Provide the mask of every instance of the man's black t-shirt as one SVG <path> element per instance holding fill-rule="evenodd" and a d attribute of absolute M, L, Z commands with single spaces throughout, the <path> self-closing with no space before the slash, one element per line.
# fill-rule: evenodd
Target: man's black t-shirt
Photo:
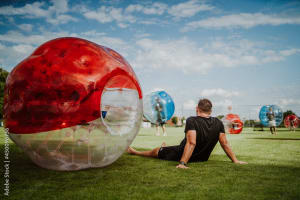
<path fill-rule="evenodd" d="M 225 133 L 223 124 L 218 118 L 212 117 L 206 118 L 198 116 L 194 117 L 189 117 L 186 122 L 185 130 L 185 134 L 190 130 L 195 130 L 196 132 L 196 145 L 191 157 L 189 161 L 191 162 L 200 161 L 207 161 L 210 155 L 219 139 L 219 134 L 221 133 Z M 185 137 L 179 146 L 181 152 L 182 150 L 183 153 L 186 143 L 186 137 Z"/>

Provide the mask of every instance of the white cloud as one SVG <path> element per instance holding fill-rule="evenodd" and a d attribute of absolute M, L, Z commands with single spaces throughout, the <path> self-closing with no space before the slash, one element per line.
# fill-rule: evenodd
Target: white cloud
<path fill-rule="evenodd" d="M 49 13 L 48 12 L 47 10 L 40 8 L 46 4 L 43 2 L 35 2 L 32 4 L 27 4 L 23 7 L 18 7 L 18 8 L 11 6 L 6 6 L 0 7 L 0 15 L 9 15 L 7 16 L 14 15 L 30 15 L 36 17 L 47 17 Z"/>
<path fill-rule="evenodd" d="M 291 48 L 293 49 L 281 50 L 282 51 L 267 50 L 264 52 L 264 56 L 261 61 L 264 63 L 274 62 L 278 62 L 284 60 L 285 58 L 285 57 L 294 55 L 295 54 L 300 53 L 300 49 L 299 49 Z"/>
<path fill-rule="evenodd" d="M 148 24 L 157 24 L 166 23 L 159 19 L 156 18 L 152 19 L 147 19 L 140 17 L 132 15 L 136 13 L 141 13 L 145 15 L 151 15 L 158 16 L 162 15 L 166 13 L 176 18 L 176 19 L 193 16 L 201 11 L 213 10 L 213 7 L 195 0 L 192 0 L 187 2 L 178 4 L 170 7 L 165 3 L 155 2 L 151 4 L 146 5 L 142 4 L 133 4 L 129 5 L 125 8 L 120 8 L 109 6 L 102 6 L 95 10 L 88 8 L 84 6 L 75 6 L 78 10 L 78 11 L 82 13 L 85 18 L 97 20 L 100 23 L 108 23 L 116 21 L 118 26 L 122 28 L 126 28 L 129 24 L 133 23 Z"/>
<path fill-rule="evenodd" d="M 40 45 L 45 42 L 51 39 L 53 39 L 59 37 L 68 36 L 68 33 L 64 32 L 55 33 L 53 32 L 45 32 L 42 34 L 24 35 L 22 33 L 15 31 L 10 31 L 5 34 L 0 35 L 0 41 L 4 41 L 13 43 L 18 44 L 25 44 L 36 45 Z"/>
<path fill-rule="evenodd" d="M 75 21 L 74 22 L 78 21 L 77 19 L 69 15 L 61 14 L 54 18 L 47 18 L 46 21 L 50 23 L 55 25 L 60 24 L 65 24 L 71 21 Z"/>
<path fill-rule="evenodd" d="M 107 15 L 105 12 L 101 12 L 101 8 L 98 12 L 94 11 L 89 11 L 84 13 L 84 16 L 89 19 L 94 19 L 101 23 L 105 23 L 110 22 L 113 20 L 111 16 Z M 103 7 L 102 8 L 103 10 Z"/>
<path fill-rule="evenodd" d="M 134 23 L 136 20 L 134 16 L 125 14 L 122 8 L 118 8 L 102 6 L 101 7 L 96 10 L 97 11 L 88 10 L 83 13 L 84 16 L 89 19 L 93 19 L 96 20 L 101 23 L 106 23 L 114 21 L 118 22 L 118 25 L 122 28 L 124 28 L 126 22 L 129 23 Z"/>
<path fill-rule="evenodd" d="M 100 45 L 108 47 L 116 51 L 122 55 L 125 59 L 127 57 L 129 53 L 134 51 L 134 48 L 125 41 L 120 38 L 107 36 L 106 33 L 100 32 L 95 31 L 97 30 L 91 30 L 89 31 L 76 34 L 72 34 L 69 36 L 76 37 L 77 37 L 88 40 L 97 44 Z"/>
<path fill-rule="evenodd" d="M 68 1 L 66 0 L 51 0 L 51 1 L 53 5 L 53 6 L 50 7 L 49 10 L 53 10 L 57 13 L 63 13 L 68 12 L 69 8 L 68 7 Z"/>
<path fill-rule="evenodd" d="M 167 91 L 165 89 L 161 88 L 153 88 L 150 92 L 163 91 Z"/>
<path fill-rule="evenodd" d="M 147 15 L 162 15 L 165 11 L 167 9 L 167 5 L 163 3 L 156 2 L 149 6 L 146 6 L 138 4 L 133 4 L 128 6 L 125 10 L 125 12 L 130 13 L 137 12 L 141 12 Z"/>
<path fill-rule="evenodd" d="M 202 3 L 196 0 L 190 0 L 190 1 L 178 4 L 173 6 L 168 9 L 168 13 L 171 15 L 176 17 L 177 18 L 191 17 L 201 11 L 208 11 L 214 9 L 212 6 Z"/>
<path fill-rule="evenodd" d="M 166 9 L 167 7 L 167 5 L 166 4 L 155 2 L 157 3 L 155 3 L 150 7 L 145 7 L 143 11 L 145 14 L 154 15 L 162 15 Z"/>
<path fill-rule="evenodd" d="M 147 33 L 139 33 L 135 34 L 135 37 L 138 38 L 146 38 L 151 36 L 151 34 Z"/>
<path fill-rule="evenodd" d="M 127 28 L 128 26 L 128 24 L 122 23 L 120 23 L 116 24 L 121 28 Z"/>
<path fill-rule="evenodd" d="M 113 20 L 111 16 L 106 14 L 105 9 L 106 8 L 102 7 L 97 11 L 99 12 L 95 11 L 88 11 L 83 14 L 86 18 L 90 19 L 94 19 L 101 23 L 111 22 Z"/>
<path fill-rule="evenodd" d="M 280 99 L 278 103 L 280 106 L 296 105 L 300 105 L 300 99 L 295 99 L 289 98 L 291 99 Z"/>
<path fill-rule="evenodd" d="M 138 21 L 139 24 L 150 25 L 154 24 L 159 25 L 163 25 L 169 23 L 160 19 L 152 18 L 148 18 L 146 19 L 142 19 Z"/>
<path fill-rule="evenodd" d="M 5 69 L 9 71 L 22 60 L 24 59 L 32 53 L 34 48 L 33 46 L 25 44 L 20 44 L 18 45 L 8 46 L 2 45 L 2 48 L 0 48 L 0 65 L 4 67 Z"/>
<path fill-rule="evenodd" d="M 283 56 L 291 56 L 292 55 L 300 52 L 300 49 L 290 49 L 288 50 L 284 50 L 280 51 L 280 54 Z"/>
<path fill-rule="evenodd" d="M 142 5 L 136 4 L 132 4 L 128 6 L 125 10 L 125 12 L 129 13 L 136 12 L 141 12 L 144 8 L 144 6 Z"/>
<path fill-rule="evenodd" d="M 183 108 L 186 110 L 195 110 L 196 106 L 196 102 L 193 100 L 188 100 L 183 103 Z"/>
<path fill-rule="evenodd" d="M 184 39 L 173 41 L 159 41 L 148 39 L 142 39 L 137 41 L 137 44 L 140 49 L 137 51 L 133 61 L 133 65 L 137 67 L 155 68 L 168 69 L 176 69 L 184 71 L 198 71 L 202 73 L 206 72 L 206 70 L 212 67 L 211 63 L 208 63 L 202 60 L 201 54 L 203 54 L 202 50 L 197 47 L 194 42 Z"/>
<path fill-rule="evenodd" d="M 228 107 L 233 105 L 233 102 L 231 100 L 225 99 L 224 100 L 215 102 L 212 102 L 214 108 L 215 107 L 222 107 L 227 109 Z"/>
<path fill-rule="evenodd" d="M 27 32 L 31 32 L 33 27 L 31 24 L 21 24 L 17 26 L 22 30 Z"/>
<path fill-rule="evenodd" d="M 298 97 L 294 98 L 284 98 L 280 99 L 276 102 L 276 106 L 277 105 L 284 111 L 288 110 L 292 110 L 292 111 L 297 114 L 296 115 L 300 116 L 300 98 L 296 98 Z"/>
<path fill-rule="evenodd" d="M 119 38 L 112 37 L 106 36 L 106 34 L 102 32 L 96 32 L 95 30 L 91 30 L 91 31 L 84 32 L 76 34 L 71 34 L 68 32 L 54 32 L 42 31 L 42 33 L 38 34 L 29 35 L 25 35 L 19 32 L 15 31 L 10 31 L 5 34 L 1 35 L 0 36 L 0 41 L 4 41 L 9 42 L 16 44 L 26 44 L 36 46 L 38 46 L 45 42 L 55 38 L 72 36 L 73 37 L 79 37 L 96 43 L 102 45 L 110 46 L 111 48 L 116 47 L 126 47 L 127 43 L 121 39 Z"/>
<path fill-rule="evenodd" d="M 276 26 L 286 24 L 300 24 L 300 17 L 296 16 L 287 16 L 271 15 L 260 13 L 241 13 L 239 14 L 235 14 L 218 17 L 214 17 L 202 20 L 190 22 L 186 24 L 182 31 L 186 31 L 193 30 L 199 28 L 251 28 L 255 26 L 264 25 L 269 25 Z"/>
<path fill-rule="evenodd" d="M 77 21 L 77 19 L 69 15 L 65 14 L 65 13 L 69 11 L 68 5 L 68 1 L 66 0 L 53 0 L 51 1 L 52 5 L 45 9 L 46 5 L 44 2 L 35 2 L 31 4 L 26 4 L 25 6 L 21 7 L 6 6 L 0 7 L 0 15 L 10 16 L 19 15 L 28 18 L 45 18 L 47 22 L 55 25 L 60 24 L 64 24 L 70 21 Z"/>
<path fill-rule="evenodd" d="M 133 52 L 131 45 L 119 38 L 106 36 L 106 33 L 97 32 L 94 30 L 89 31 L 76 34 L 71 34 L 67 32 L 50 32 L 43 30 L 40 34 L 26 35 L 16 31 L 10 31 L 5 34 L 0 35 L 0 41 L 8 42 L 12 45 L 6 46 L 0 43 L 0 59 L 2 60 L 1 64 L 5 66 L 9 70 L 19 62 L 32 53 L 35 48 L 48 41 L 56 38 L 63 37 L 77 37 L 85 39 L 101 45 L 109 47 L 115 50 L 120 53 L 123 57 L 127 57 L 129 52 Z"/>
<path fill-rule="evenodd" d="M 106 35 L 107 34 L 103 32 L 99 32 L 95 30 L 91 30 L 89 31 L 88 31 L 80 33 L 81 35 L 88 36 L 97 37 Z"/>
<path fill-rule="evenodd" d="M 196 72 L 204 74 L 213 67 L 240 67 L 246 65 L 261 65 L 265 63 L 276 62 L 283 61 L 286 57 L 300 52 L 300 49 L 271 50 L 265 49 L 258 43 L 245 40 L 239 40 L 231 41 L 221 40 L 209 41 L 204 44 L 199 44 L 193 41 L 184 38 L 177 40 L 164 40 L 138 39 L 135 44 L 129 44 L 128 42 L 116 37 L 111 37 L 102 32 L 98 32 L 94 30 L 75 34 L 71 34 L 67 32 L 49 32 L 42 29 L 40 34 L 26 35 L 16 31 L 10 31 L 4 34 L 0 34 L 0 41 L 16 44 L 30 45 L 36 47 L 49 40 L 59 37 L 64 37 L 68 36 L 79 37 L 89 40 L 101 45 L 107 46 L 118 51 L 122 55 L 129 60 L 132 65 L 136 68 L 171 70 L 177 70 L 187 73 Z"/>
<path fill-rule="evenodd" d="M 236 40 L 232 41 L 222 40 L 209 41 L 203 45 L 184 38 L 177 40 L 166 40 L 162 41 L 158 40 L 144 39 L 137 40 L 137 48 L 132 61 L 133 65 L 137 67 L 155 69 L 167 69 L 178 70 L 189 73 L 190 72 L 198 72 L 203 74 L 213 67 L 239 67 L 247 65 L 261 65 L 266 63 L 283 61 L 286 57 L 299 52 L 300 49 L 272 50 L 265 49 L 260 43 L 256 43 L 246 40 Z"/>
<path fill-rule="evenodd" d="M 204 89 L 201 93 L 202 96 L 208 97 L 217 96 L 229 98 L 228 97 L 238 96 L 240 95 L 239 92 L 235 91 L 230 91 L 220 88 L 216 88 L 218 89 Z"/>
<path fill-rule="evenodd" d="M 1 35 L 0 33 L 0 41 L 11 42 L 9 43 L 18 44 L 25 44 L 34 46 L 38 46 L 49 40 L 61 37 L 68 37 L 66 36 L 79 37 L 97 43 L 97 44 L 107 46 L 113 48 L 125 48 L 129 45 L 126 42 L 119 38 L 111 37 L 105 35 L 107 34 L 103 33 L 94 31 L 96 30 L 93 30 L 89 31 L 76 34 L 71 34 L 67 32 L 54 32 L 42 31 L 42 34 L 25 35 L 19 32 L 15 31 L 10 31 L 5 34 Z"/>
<path fill-rule="evenodd" d="M 20 53 L 22 54 L 29 55 L 32 51 L 33 53 L 34 48 L 33 46 L 24 44 L 18 44 L 20 45 L 15 45 L 11 47 L 15 50 L 15 51 Z"/>

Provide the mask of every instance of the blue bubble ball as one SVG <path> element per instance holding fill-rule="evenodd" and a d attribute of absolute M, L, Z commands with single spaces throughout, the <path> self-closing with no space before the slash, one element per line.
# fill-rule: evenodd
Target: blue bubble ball
<path fill-rule="evenodd" d="M 174 113 L 175 109 L 174 101 L 172 100 L 171 96 L 164 91 L 156 91 L 146 95 L 145 96 L 143 100 L 143 105 L 144 117 L 152 123 L 156 124 L 157 123 L 164 123 L 169 120 L 170 120 Z"/>
<path fill-rule="evenodd" d="M 265 105 L 261 107 L 259 114 L 259 118 L 261 122 L 264 126 L 269 126 L 269 121 L 267 115 L 267 114 L 269 111 L 269 110 L 271 106 L 273 113 L 274 111 L 275 116 L 276 126 L 279 126 L 281 123 L 283 119 L 283 113 L 280 107 L 276 105 Z"/>

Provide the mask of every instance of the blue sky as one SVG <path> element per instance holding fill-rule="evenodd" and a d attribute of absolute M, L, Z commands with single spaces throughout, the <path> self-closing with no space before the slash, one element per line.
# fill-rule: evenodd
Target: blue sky
<path fill-rule="evenodd" d="M 252 1 L 234 0 L 202 1 L 198 0 L 182 1 L 121 1 L 117 0 L 109 1 L 92 0 L 82 1 L 70 0 L 30 1 L 22 0 L 18 1 L 0 1 L 0 63 L 2 67 L 9 71 L 17 64 L 32 53 L 35 48 L 53 38 L 70 36 L 83 38 L 111 48 L 122 54 L 132 66 L 138 77 L 144 94 L 157 89 L 164 89 L 174 98 L 176 109 L 176 115 L 185 115 L 194 114 L 195 104 L 199 98 L 207 97 L 213 101 L 214 109 L 213 115 L 224 114 L 228 112 L 227 107 L 232 104 L 233 111 L 245 118 L 257 118 L 260 105 L 271 104 L 277 104 L 284 110 L 291 109 L 300 115 L 300 38 L 300 1 Z"/>

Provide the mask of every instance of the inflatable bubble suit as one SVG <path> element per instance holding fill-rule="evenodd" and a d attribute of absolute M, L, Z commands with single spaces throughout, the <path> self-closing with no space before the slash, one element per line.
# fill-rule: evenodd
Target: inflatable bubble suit
<path fill-rule="evenodd" d="M 242 132 L 243 128 L 243 123 L 240 118 L 237 114 L 233 114 L 229 113 L 231 114 L 227 114 L 223 122 L 225 127 L 226 131 L 227 132 L 231 134 L 238 134 Z"/>
<path fill-rule="evenodd" d="M 6 82 L 4 112 L 4 126 L 9 129 L 9 135 L 12 140 L 27 153 L 33 162 L 44 168 L 56 170 L 77 170 L 88 168 L 107 166 L 119 158 L 134 139 L 139 129 L 142 117 L 142 92 L 135 73 L 123 57 L 113 50 L 79 38 L 58 38 L 45 43 L 35 50 L 31 55 L 16 66 L 9 75 Z"/>
<path fill-rule="evenodd" d="M 259 113 L 259 118 L 261 122 L 264 126 L 269 126 L 269 121 L 267 115 L 267 114 L 269 111 L 270 107 L 271 107 L 273 112 L 274 112 L 275 116 L 276 126 L 280 125 L 283 119 L 283 113 L 280 107 L 276 105 L 264 105 L 266 106 L 262 106 Z"/>
<path fill-rule="evenodd" d="M 168 121 L 173 115 L 175 110 L 175 106 L 173 101 L 171 97 L 164 91 L 156 91 L 149 94 L 145 95 L 143 102 L 144 113 L 144 117 L 152 123 L 158 123 L 159 121 L 164 122 Z"/>
<path fill-rule="evenodd" d="M 287 116 L 286 116 L 284 120 L 284 124 L 286 128 L 290 128 L 293 127 L 297 128 L 298 127 L 300 122 L 298 117 L 296 115 L 292 114 L 291 114 Z"/>

